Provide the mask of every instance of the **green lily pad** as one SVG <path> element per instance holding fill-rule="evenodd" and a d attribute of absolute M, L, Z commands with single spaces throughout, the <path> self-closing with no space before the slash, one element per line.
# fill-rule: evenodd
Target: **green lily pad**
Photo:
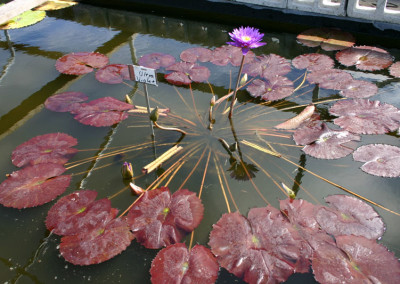
<path fill-rule="evenodd" d="M 0 26 L 0 29 L 16 29 L 32 25 L 44 19 L 46 15 L 46 11 L 35 11 L 29 10 L 15 17 L 8 22 L 3 25 Z"/>

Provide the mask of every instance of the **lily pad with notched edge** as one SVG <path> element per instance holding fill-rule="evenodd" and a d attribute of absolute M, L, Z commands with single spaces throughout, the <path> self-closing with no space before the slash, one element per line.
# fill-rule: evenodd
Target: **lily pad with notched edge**
<path fill-rule="evenodd" d="M 235 46 L 229 45 L 224 45 L 222 46 L 217 48 L 213 50 L 213 51 L 210 62 L 216 65 L 221 66 L 225 66 L 229 63 L 230 63 L 234 66 L 239 66 L 241 63 L 243 55 L 241 48 Z M 250 51 L 246 54 L 245 58 L 244 63 L 251 63 L 256 55 L 251 51 Z"/>
<path fill-rule="evenodd" d="M 307 127 L 298 129 L 295 133 L 294 138 L 296 142 L 301 141 L 301 142 L 306 141 L 308 142 L 302 150 L 307 154 L 316 158 L 323 159 L 336 159 L 344 157 L 350 154 L 354 151 L 355 145 L 354 141 L 359 141 L 361 140 L 360 136 L 353 134 L 348 131 L 342 130 L 335 130 L 329 129 L 325 123 L 320 124 L 322 125 L 312 128 L 307 128 Z M 312 139 L 304 136 L 309 135 Z M 300 133 L 304 130 L 304 134 Z"/>
<path fill-rule="evenodd" d="M 87 100 L 88 98 L 84 93 L 78 92 L 62 92 L 64 93 L 59 93 L 51 96 L 47 99 L 46 100 L 44 104 L 47 109 L 57 112 L 71 112 L 75 111 L 80 107 L 81 103 Z"/>
<path fill-rule="evenodd" d="M 130 210 L 128 214 L 128 223 L 138 242 L 146 247 L 155 249 L 179 242 L 185 234 L 194 230 L 199 224 L 203 216 L 204 209 L 200 199 L 194 193 L 184 189 L 176 191 L 172 196 L 168 188 L 162 187 L 160 188 L 146 192 L 140 199 Z"/>
<path fill-rule="evenodd" d="M 400 77 L 400 61 L 398 62 L 396 62 L 392 64 L 389 68 L 390 75 L 391 75 L 398 78 Z"/>
<path fill-rule="evenodd" d="M 351 81 L 346 81 L 339 87 L 340 89 L 340 94 L 348 98 L 367 98 L 377 94 L 378 90 L 378 87 L 374 83 L 362 80 L 349 80 Z"/>
<path fill-rule="evenodd" d="M 255 58 L 253 62 L 244 65 L 243 73 L 247 73 L 248 75 L 253 77 L 260 76 L 267 78 L 278 75 L 283 76 L 287 74 L 291 71 L 291 66 L 289 61 L 285 58 L 281 56 L 274 54 L 267 55 L 262 55 Z"/>
<path fill-rule="evenodd" d="M 290 224 L 280 211 L 270 206 L 263 208 L 255 208 L 250 210 L 247 219 L 238 212 L 223 215 L 218 222 L 214 224 L 210 236 L 209 245 L 213 253 L 217 258 L 219 264 L 230 272 L 243 279 L 248 283 L 273 283 L 286 281 L 295 271 L 302 272 L 308 271 L 309 262 L 307 258 L 311 252 L 309 247 L 302 239 L 295 228 Z"/>
<path fill-rule="evenodd" d="M 80 52 L 78 53 L 71 53 L 63 56 L 57 59 L 55 66 L 60 73 L 72 75 L 81 75 L 89 73 L 96 69 L 102 68 L 102 67 L 106 66 L 109 60 L 107 56 L 100 53 L 94 52 Z"/>
<path fill-rule="evenodd" d="M 308 73 L 307 80 L 312 84 L 319 84 L 320 88 L 339 90 L 344 82 L 351 81 L 353 80 L 353 78 L 350 74 L 345 71 L 337 69 L 327 69 L 323 70 L 318 70 L 309 74 Z"/>
<path fill-rule="evenodd" d="M 336 102 L 329 110 L 331 114 L 338 116 L 333 122 L 348 131 L 359 134 L 383 134 L 398 129 L 400 125 L 400 110 L 389 104 L 384 103 L 382 104 L 378 101 L 372 101 L 365 99 L 355 99 L 353 100 L 345 100 Z"/>
<path fill-rule="evenodd" d="M 109 199 L 105 198 L 100 200 L 95 200 L 98 192 L 89 190 L 80 190 L 63 197 L 54 204 L 48 212 L 46 220 L 46 228 L 54 233 L 58 235 L 73 235 L 88 232 L 98 227 L 114 218 L 116 212 L 112 212 L 111 203 Z"/>
<path fill-rule="evenodd" d="M 69 185 L 71 179 L 71 175 L 61 175 L 66 169 L 62 166 L 58 164 L 48 163 L 44 163 L 26 167 L 9 175 L 7 179 L 0 184 L 0 203 L 7 207 L 19 208 L 18 209 L 38 206 L 46 203 L 52 200 L 64 192 Z"/>
<path fill-rule="evenodd" d="M 218 275 L 219 266 L 214 256 L 209 249 L 201 245 L 195 245 L 189 252 L 184 243 L 176 243 L 160 250 L 152 262 L 150 271 L 151 277 L 151 282 L 154 284 L 160 284 L 173 283 L 180 284 L 186 283 L 207 284 L 215 283 Z"/>
<path fill-rule="evenodd" d="M 292 60 L 292 64 L 295 68 L 300 69 L 306 69 L 310 72 L 331 69 L 334 67 L 334 60 L 330 57 L 326 55 L 322 54 L 314 53 L 311 53 L 307 54 L 299 55 Z"/>
<path fill-rule="evenodd" d="M 182 62 L 171 65 L 165 69 L 173 72 L 165 75 L 165 79 L 170 83 L 176 85 L 189 85 L 192 81 L 197 82 L 202 82 L 207 80 L 210 75 L 210 70 L 206 67 L 197 65 L 197 64 L 185 62 Z"/>
<path fill-rule="evenodd" d="M 129 228 L 125 218 L 115 218 L 107 221 L 89 231 L 69 236 L 65 236 L 61 237 L 60 250 L 61 255 L 69 262 L 75 265 L 88 265 L 100 263 L 110 259 L 124 251 L 130 244 L 134 237 Z"/>
<path fill-rule="evenodd" d="M 393 62 L 393 57 L 386 51 L 382 49 L 376 47 L 368 46 L 359 46 L 355 47 L 352 47 L 341 51 L 336 54 L 336 59 L 343 65 L 347 66 L 351 66 L 355 65 L 356 69 L 367 71 L 371 71 L 380 70 L 389 67 Z"/>
<path fill-rule="evenodd" d="M 110 126 L 120 122 L 128 117 L 127 110 L 133 109 L 132 105 L 120 101 L 112 97 L 105 97 L 103 98 L 97 99 L 90 102 L 81 104 L 81 107 L 74 113 L 75 115 L 74 119 L 78 120 L 80 123 L 97 127 Z"/>
<path fill-rule="evenodd" d="M 337 236 L 336 239 L 337 246 L 328 245 L 322 246 L 314 252 L 312 263 L 313 272 L 316 280 L 320 283 L 329 283 L 333 284 L 340 283 L 371 283 L 371 279 L 373 283 L 397 283 L 400 278 L 400 263 L 397 258 L 382 245 L 378 244 L 375 240 L 371 240 L 360 236 L 350 236 Z"/>
<path fill-rule="evenodd" d="M 172 65 L 176 62 L 175 58 L 171 55 L 162 53 L 151 53 L 143 56 L 138 60 L 138 64 L 145 67 L 155 69 L 164 68 L 168 67 Z"/>
<path fill-rule="evenodd" d="M 130 80 L 130 77 L 128 67 L 126 64 L 111 64 L 103 67 L 96 72 L 95 77 L 97 80 L 103 83 L 112 84 L 118 84 L 123 82 L 123 80 Z"/>
<path fill-rule="evenodd" d="M 282 76 L 276 76 L 268 79 L 261 80 L 259 79 L 254 80 L 247 88 L 247 90 L 250 94 L 252 96 L 257 98 L 258 97 L 264 100 L 269 101 L 273 101 L 282 99 L 291 95 L 294 91 L 293 82 L 287 78 Z"/>
<path fill-rule="evenodd" d="M 353 196 L 341 195 L 332 195 L 324 198 L 325 200 L 331 207 L 321 206 L 316 212 L 315 217 L 318 223 L 328 234 L 332 234 L 334 236 L 347 235 L 362 236 L 371 239 L 377 239 L 381 237 L 385 230 L 385 226 L 381 218 L 373 208 L 368 204 Z"/>
<path fill-rule="evenodd" d="M 183 51 L 180 55 L 181 60 L 185 62 L 194 63 L 197 61 L 203 62 L 207 62 L 210 61 L 212 55 L 212 51 L 209 49 L 201 47 L 196 47 L 194 48 L 190 48 Z"/>
<path fill-rule="evenodd" d="M 16 147 L 12 153 L 11 159 L 13 164 L 16 166 L 21 167 L 28 165 L 33 165 L 43 163 L 55 163 L 63 165 L 79 150 L 70 147 L 77 145 L 77 139 L 65 133 L 51 133 L 34 137 Z"/>
<path fill-rule="evenodd" d="M 361 167 L 362 170 L 367 173 L 378 176 L 387 177 L 400 177 L 400 148 L 395 146 L 382 144 L 370 144 L 359 147 L 353 154 L 353 159 L 356 161 L 365 162 Z"/>

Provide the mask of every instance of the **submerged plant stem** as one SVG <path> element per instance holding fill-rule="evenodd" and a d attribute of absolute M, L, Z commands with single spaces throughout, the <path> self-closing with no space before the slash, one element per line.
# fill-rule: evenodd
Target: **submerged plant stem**
<path fill-rule="evenodd" d="M 153 121 L 154 125 L 158 128 L 162 130 L 171 131 L 175 131 L 179 132 L 183 135 L 187 135 L 187 132 L 184 131 L 178 128 L 170 127 L 165 127 L 160 125 L 155 121 Z"/>
<path fill-rule="evenodd" d="M 236 85 L 233 96 L 230 107 L 230 109 L 228 117 L 231 118 L 232 118 L 233 112 L 233 107 L 235 102 L 238 89 L 241 75 L 244 63 L 245 58 L 245 54 L 244 56 L 243 54 L 241 62 L 237 79 Z"/>

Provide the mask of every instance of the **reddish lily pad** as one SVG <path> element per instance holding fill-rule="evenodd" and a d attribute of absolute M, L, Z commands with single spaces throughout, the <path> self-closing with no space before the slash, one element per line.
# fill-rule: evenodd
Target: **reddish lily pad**
<path fill-rule="evenodd" d="M 0 203 L 7 207 L 19 208 L 18 209 L 38 206 L 46 203 L 54 199 L 59 195 L 63 193 L 69 185 L 71 177 L 70 175 L 61 175 L 66 169 L 60 165 L 51 163 L 44 163 L 26 167 L 9 175 L 7 179 L 0 184 Z"/>
<path fill-rule="evenodd" d="M 63 56 L 56 61 L 56 68 L 60 73 L 72 75 L 81 75 L 86 74 L 92 72 L 94 68 L 98 69 L 103 67 L 107 64 L 109 60 L 107 56 L 100 53 L 94 52 L 81 52 L 77 53 L 71 53 Z"/>
<path fill-rule="evenodd" d="M 74 118 L 83 124 L 88 125 L 99 127 L 106 126 L 110 126 L 120 122 L 128 117 L 127 110 L 133 109 L 133 106 L 130 104 L 122 102 L 112 97 L 105 97 L 98 99 L 94 100 L 88 103 L 83 103 L 79 109 L 73 114 L 76 114 Z"/>
<path fill-rule="evenodd" d="M 315 214 L 316 210 L 320 207 L 301 199 L 297 199 L 293 200 L 288 198 L 280 201 L 280 207 L 283 212 L 293 226 L 297 229 L 299 233 L 302 237 L 311 246 L 313 250 L 318 250 L 322 246 L 328 244 L 335 245 L 334 240 L 331 236 L 328 235 L 325 231 L 321 230 L 319 224 L 316 219 Z"/>
<path fill-rule="evenodd" d="M 385 230 L 385 226 L 381 218 L 371 206 L 357 198 L 345 195 L 333 195 L 325 198 L 325 200 L 331 207 L 320 206 L 315 215 L 317 221 L 323 230 L 334 236 L 345 235 L 363 236 L 369 239 L 377 239 L 381 237 Z"/>
<path fill-rule="evenodd" d="M 54 204 L 48 213 L 46 220 L 46 226 L 48 230 L 58 235 L 73 235 L 91 231 L 114 218 L 116 212 L 112 212 L 110 200 L 106 198 L 95 201 L 97 195 L 97 191 L 85 190 L 75 192 L 63 197 Z"/>
<path fill-rule="evenodd" d="M 351 66 L 355 65 L 356 68 L 360 70 L 371 71 L 380 70 L 389 67 L 393 62 L 393 57 L 386 51 L 382 49 L 376 47 L 368 46 L 356 46 L 341 51 L 336 54 L 336 59 L 342 64 L 346 66 Z"/>
<path fill-rule="evenodd" d="M 354 161 L 365 162 L 361 167 L 362 170 L 367 173 L 378 176 L 387 177 L 400 177 L 400 148 L 395 146 L 382 144 L 370 144 L 359 147 L 353 154 Z"/>
<path fill-rule="evenodd" d="M 389 283 L 397 283 L 400 278 L 400 263 L 396 257 L 383 246 L 377 243 L 373 240 L 358 236 L 338 236 L 336 239 L 337 246 L 327 245 L 314 252 L 312 263 L 313 270 L 316 280 L 321 283 Z"/>
<path fill-rule="evenodd" d="M 100 263 L 110 259 L 124 251 L 130 244 L 134 237 L 129 228 L 125 218 L 117 218 L 108 221 L 87 232 L 76 234 L 78 235 L 65 236 L 61 237 L 60 250 L 61 255 L 69 262 L 76 265 L 88 265 Z"/>
<path fill-rule="evenodd" d="M 398 78 L 400 77 L 400 61 L 394 63 L 389 67 L 389 71 L 390 75 L 391 75 Z"/>
<path fill-rule="evenodd" d="M 138 242 L 148 248 L 152 248 L 156 249 L 165 246 L 179 242 L 184 235 L 198 226 L 203 216 L 204 209 L 200 199 L 192 192 L 185 189 L 177 191 L 171 196 L 169 189 L 165 187 L 146 192 L 141 198 L 130 210 L 128 214 L 128 220 L 130 227 Z"/>
<path fill-rule="evenodd" d="M 248 283 L 273 283 L 286 281 L 290 275 L 296 271 L 303 272 L 308 271 L 308 261 L 305 257 L 310 253 L 309 248 L 305 242 L 301 239 L 298 233 L 281 213 L 280 211 L 270 206 L 263 208 L 250 209 L 248 220 L 237 212 L 223 215 L 219 221 L 213 226 L 213 230 L 211 231 L 209 244 L 213 253 L 217 258 L 221 266 L 225 268 L 230 272 L 243 279 Z"/>
<path fill-rule="evenodd" d="M 123 64 L 110 64 L 112 65 L 107 65 L 103 67 L 96 72 L 95 78 L 99 81 L 103 83 L 112 84 L 118 84 L 123 82 L 123 80 L 129 80 L 130 78 L 128 67 L 127 65 Z"/>
<path fill-rule="evenodd" d="M 338 29 L 324 28 L 314 28 L 305 31 L 301 33 L 297 36 L 298 41 L 305 45 L 309 47 L 315 47 L 319 46 L 326 51 L 339 50 L 353 46 L 355 44 L 355 40 L 353 36 L 349 33 Z"/>
<path fill-rule="evenodd" d="M 195 245 L 189 252 L 184 243 L 177 243 L 162 249 L 156 256 L 152 263 L 150 272 L 151 276 L 151 282 L 154 284 L 179 283 L 185 283 L 208 284 L 215 283 L 218 275 L 219 266 L 215 258 L 209 249 L 200 245 Z"/>
<path fill-rule="evenodd" d="M 342 130 L 335 130 L 329 129 L 325 123 L 321 123 L 320 127 L 310 128 L 301 128 L 296 131 L 295 141 L 297 142 L 302 140 L 306 140 L 308 142 L 306 146 L 302 149 L 305 153 L 316 158 L 323 159 L 336 159 L 344 157 L 350 154 L 354 151 L 354 145 L 353 141 L 360 141 L 360 136 L 353 134 L 348 131 Z M 309 135 L 311 138 L 303 138 L 299 135 L 303 130 L 305 133 L 300 135 Z"/>
<path fill-rule="evenodd" d="M 189 85 L 192 81 L 197 82 L 202 82 L 207 80 L 210 75 L 210 70 L 206 67 L 197 65 L 192 63 L 184 62 L 180 62 L 169 66 L 166 70 L 174 71 L 175 72 L 165 75 L 165 79 L 172 84 L 179 85 Z"/>
<path fill-rule="evenodd" d="M 351 132 L 361 134 L 383 134 L 398 129 L 400 125 L 400 110 L 389 104 L 382 104 L 378 101 L 372 101 L 365 99 L 355 99 L 353 100 L 345 100 L 336 102 L 329 110 L 330 113 L 339 117 L 334 120 L 334 123 Z"/>
<path fill-rule="evenodd" d="M 87 100 L 88 100 L 88 98 L 84 93 L 80 92 L 62 92 L 64 93 L 60 93 L 50 96 L 45 102 L 45 107 L 50 110 L 57 112 L 71 112 L 75 111 L 79 108 L 81 103 Z"/>
<path fill-rule="evenodd" d="M 293 82 L 287 78 L 282 76 L 277 76 L 267 79 L 263 80 L 257 79 L 252 82 L 247 88 L 247 90 L 251 96 L 255 97 L 259 97 L 264 100 L 269 101 L 273 101 L 282 99 L 291 95 L 294 91 Z"/>
<path fill-rule="evenodd" d="M 209 49 L 201 47 L 196 47 L 194 48 L 190 48 L 183 51 L 180 55 L 181 60 L 185 62 L 194 63 L 197 61 L 203 62 L 207 62 L 210 61 L 212 55 L 212 51 Z"/>
<path fill-rule="evenodd" d="M 28 165 L 33 165 L 43 163 L 55 163 L 63 165 L 77 152 L 77 149 L 70 147 L 77 145 L 77 139 L 65 133 L 51 133 L 34 137 L 16 147 L 11 156 L 12 162 L 15 166 L 22 167 Z"/>
<path fill-rule="evenodd" d="M 326 55 L 322 54 L 314 53 L 309 53 L 311 54 L 306 54 L 300 55 L 296 57 L 292 60 L 292 64 L 295 68 L 300 69 L 306 69 L 311 72 L 316 71 L 331 69 L 334 67 L 334 60 L 330 57 Z"/>
<path fill-rule="evenodd" d="M 340 94 L 348 98 L 367 98 L 377 94 L 378 90 L 378 87 L 373 83 L 367 81 L 361 80 L 351 80 L 343 83 L 340 87 Z"/>
<path fill-rule="evenodd" d="M 340 90 L 344 82 L 351 81 L 353 80 L 353 78 L 350 74 L 345 71 L 336 69 L 327 69 L 325 70 L 319 70 L 315 72 L 310 73 L 307 77 L 307 80 L 312 84 L 319 84 L 320 87 L 323 88 L 329 89 Z"/>
<path fill-rule="evenodd" d="M 152 53 L 142 56 L 138 61 L 138 65 L 154 69 L 159 69 L 163 67 L 164 68 L 168 67 L 172 65 L 176 62 L 174 57 L 172 55 L 161 53 Z"/>
<path fill-rule="evenodd" d="M 222 46 L 217 48 L 213 50 L 212 56 L 210 62 L 216 65 L 221 66 L 225 66 L 229 63 L 230 63 L 234 66 L 239 66 L 241 62 L 243 56 L 242 49 L 238 47 L 230 45 L 224 45 Z M 251 51 L 250 51 L 246 53 L 244 64 L 252 62 L 255 56 L 255 54 Z"/>
<path fill-rule="evenodd" d="M 283 76 L 287 74 L 291 71 L 291 66 L 289 61 L 285 58 L 281 56 L 274 54 L 270 54 L 268 55 L 263 55 L 256 57 L 254 61 L 250 63 L 245 65 L 243 72 L 253 77 L 260 76 L 267 78 L 277 75 Z"/>

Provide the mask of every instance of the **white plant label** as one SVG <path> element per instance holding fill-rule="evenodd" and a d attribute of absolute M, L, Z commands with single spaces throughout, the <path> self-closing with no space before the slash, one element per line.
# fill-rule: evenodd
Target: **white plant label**
<path fill-rule="evenodd" d="M 128 65 L 130 72 L 132 71 L 131 66 L 133 66 L 134 75 L 133 77 L 131 73 L 131 78 L 135 81 L 153 85 L 157 86 L 156 70 L 154 69 L 141 66 L 132 65 Z"/>

